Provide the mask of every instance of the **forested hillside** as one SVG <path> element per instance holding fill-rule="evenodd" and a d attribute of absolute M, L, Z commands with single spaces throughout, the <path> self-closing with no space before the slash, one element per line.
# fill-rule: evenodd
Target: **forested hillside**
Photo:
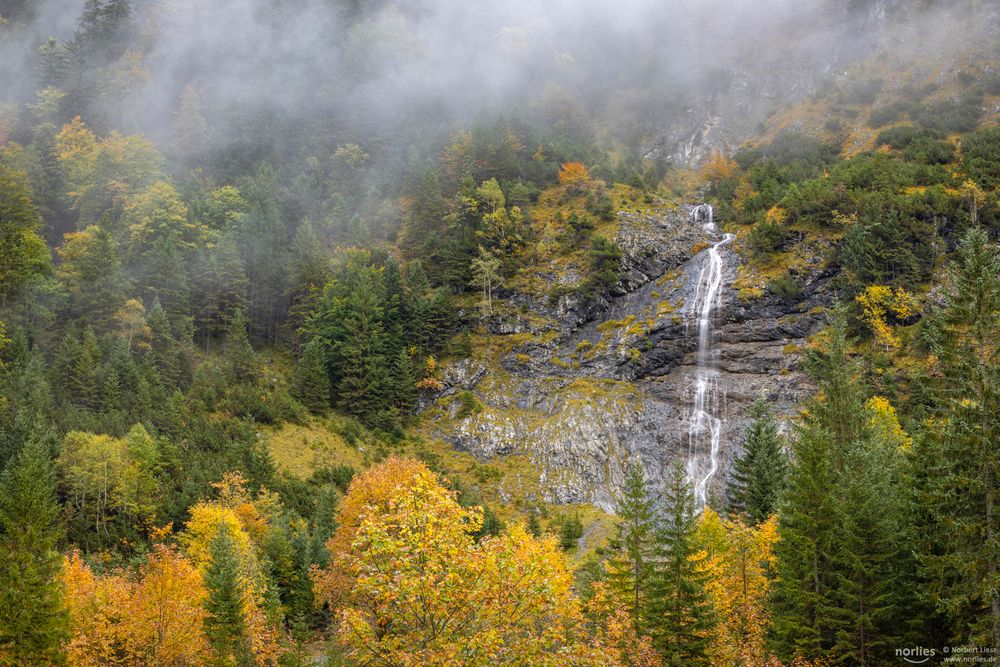
<path fill-rule="evenodd" d="M 769 666 L 939 664 L 954 655 L 995 663 L 1000 638 L 1000 7 L 976 0 L 733 1 L 486 3 L 334 0 L 0 0 L 0 665 L 454 665 Z"/>

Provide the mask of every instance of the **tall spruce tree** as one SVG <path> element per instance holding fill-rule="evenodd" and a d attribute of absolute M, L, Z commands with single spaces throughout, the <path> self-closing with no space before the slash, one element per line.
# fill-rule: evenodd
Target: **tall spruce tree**
<path fill-rule="evenodd" d="M 244 593 L 241 583 L 241 563 L 237 543 L 227 524 L 222 523 L 210 545 L 211 560 L 205 574 L 205 584 L 208 594 L 204 605 L 208 615 L 205 621 L 205 634 L 218 657 L 228 663 L 229 659 L 240 665 L 252 664 L 249 648 L 248 628 L 244 612 Z"/>
<path fill-rule="evenodd" d="M 645 628 L 644 613 L 648 604 L 650 577 L 654 562 L 656 542 L 656 508 L 647 486 L 641 466 L 635 461 L 627 466 L 623 487 L 617 502 L 616 510 L 618 518 L 615 535 L 610 544 L 612 554 L 607 563 L 607 579 L 609 588 L 619 603 L 627 609 L 636 628 Z"/>
<path fill-rule="evenodd" d="M 902 486 L 902 454 L 895 445 L 872 434 L 849 443 L 844 454 L 844 472 L 840 475 L 835 502 L 836 524 L 831 542 L 830 558 L 834 587 L 830 610 L 833 639 L 830 655 L 837 663 L 863 666 L 887 664 L 894 658 L 893 649 L 900 645 L 912 607 L 908 604 L 909 589 L 905 585 L 913 563 L 906 556 L 911 546 L 907 540 L 904 490 Z"/>
<path fill-rule="evenodd" d="M 778 584 L 775 588 L 774 621 L 776 647 L 784 658 L 799 654 L 811 659 L 823 656 L 833 644 L 835 623 L 830 611 L 835 605 L 834 596 L 836 585 L 832 562 L 833 541 L 837 523 L 837 495 L 845 447 L 855 440 L 863 422 L 863 395 L 857 376 L 857 365 L 849 357 L 845 315 L 839 310 L 833 317 L 824 348 L 810 352 L 806 363 L 819 388 L 819 393 L 807 405 L 792 445 L 792 463 L 779 507 L 779 541 L 775 549 L 778 560 Z"/>
<path fill-rule="evenodd" d="M 312 412 L 316 414 L 323 414 L 330 408 L 331 398 L 331 386 L 322 341 L 316 338 L 305 345 L 297 365 L 293 379 L 293 392 L 295 397 Z"/>
<path fill-rule="evenodd" d="M 706 590 L 707 574 L 699 561 L 695 536 L 696 520 L 694 498 L 682 467 L 678 461 L 673 467 L 661 501 L 654 561 L 650 577 L 649 596 L 646 608 L 646 624 L 664 664 L 673 667 L 686 667 L 709 664 L 707 653 L 712 628 L 715 622 L 714 611 Z"/>
<path fill-rule="evenodd" d="M 59 508 L 55 499 L 52 464 L 47 447 L 41 440 L 33 439 L 25 444 L 0 477 L 0 664 L 17 666 L 62 664 L 61 643 L 68 638 L 68 619 L 62 603 L 61 557 L 56 547 L 60 536 L 58 524 Z"/>
<path fill-rule="evenodd" d="M 248 338 L 246 321 L 242 312 L 238 310 L 226 329 L 225 350 L 225 367 L 227 378 L 233 382 L 243 384 L 252 384 L 256 379 L 256 356 Z"/>
<path fill-rule="evenodd" d="M 922 499 L 928 506 L 930 519 L 924 544 L 937 544 L 920 555 L 925 578 L 930 582 L 934 603 L 952 621 L 952 641 L 989 646 L 1000 646 L 1000 452 L 1000 372 L 997 343 L 1000 338 L 1000 251 L 981 228 L 975 227 L 967 232 L 960 244 L 950 278 L 946 306 L 938 318 L 941 335 L 934 346 L 941 378 L 936 394 L 939 418 L 926 435 L 922 452 L 928 456 L 936 474 L 923 477 Z"/>
<path fill-rule="evenodd" d="M 751 421 L 746 430 L 743 453 L 734 459 L 732 477 L 729 487 L 729 513 L 743 514 L 748 522 L 755 525 L 764 521 L 775 512 L 779 495 L 783 487 L 787 471 L 787 460 L 775 421 L 765 400 L 759 397 L 750 407 L 748 415 Z"/>

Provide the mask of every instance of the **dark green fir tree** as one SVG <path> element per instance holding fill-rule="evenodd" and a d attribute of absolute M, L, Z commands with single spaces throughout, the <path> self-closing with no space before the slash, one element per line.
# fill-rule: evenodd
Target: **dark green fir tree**
<path fill-rule="evenodd" d="M 730 482 L 728 512 L 743 515 L 748 522 L 755 525 L 764 521 L 775 512 L 778 498 L 784 484 L 787 471 L 787 459 L 775 420 L 765 400 L 761 398 L 753 403 L 748 412 L 750 423 L 746 430 L 742 454 L 734 458 L 732 476 Z"/>
<path fill-rule="evenodd" d="M 68 638 L 68 618 L 62 603 L 61 556 L 57 549 L 61 532 L 58 521 L 60 515 L 54 492 L 54 476 L 48 448 L 41 440 L 29 440 L 0 477 L 0 664 L 20 666 L 62 664 L 61 643 Z"/>

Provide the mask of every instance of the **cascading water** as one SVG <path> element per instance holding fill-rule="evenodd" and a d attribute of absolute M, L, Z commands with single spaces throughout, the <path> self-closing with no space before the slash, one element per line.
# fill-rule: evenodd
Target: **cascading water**
<path fill-rule="evenodd" d="M 698 280 L 695 298 L 690 312 L 697 318 L 698 336 L 697 360 L 693 387 L 692 406 L 689 418 L 687 477 L 693 488 L 696 504 L 700 510 L 707 505 L 709 484 L 719 467 L 719 451 L 724 421 L 721 415 L 719 376 L 712 344 L 712 320 L 714 312 L 721 306 L 721 288 L 724 271 L 724 263 L 720 248 L 734 239 L 732 234 L 724 234 L 705 253 Z M 703 222 L 706 231 L 715 235 L 714 212 L 710 204 L 701 204 L 691 211 L 693 222 Z"/>

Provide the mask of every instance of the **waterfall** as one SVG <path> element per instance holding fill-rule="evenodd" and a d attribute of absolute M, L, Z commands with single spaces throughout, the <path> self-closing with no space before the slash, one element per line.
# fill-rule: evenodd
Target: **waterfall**
<path fill-rule="evenodd" d="M 699 509 L 707 505 L 709 484 L 719 467 L 719 451 L 724 421 L 721 415 L 719 376 L 712 347 L 712 320 L 714 313 L 721 305 L 721 289 L 725 263 L 719 248 L 733 240 L 733 235 L 725 234 L 704 253 L 691 313 L 697 317 L 698 333 L 697 359 L 688 429 L 688 449 L 687 477 L 693 488 L 696 503 Z M 705 223 L 704 228 L 711 233 L 715 232 L 712 206 L 703 204 L 692 209 L 692 221 Z"/>

